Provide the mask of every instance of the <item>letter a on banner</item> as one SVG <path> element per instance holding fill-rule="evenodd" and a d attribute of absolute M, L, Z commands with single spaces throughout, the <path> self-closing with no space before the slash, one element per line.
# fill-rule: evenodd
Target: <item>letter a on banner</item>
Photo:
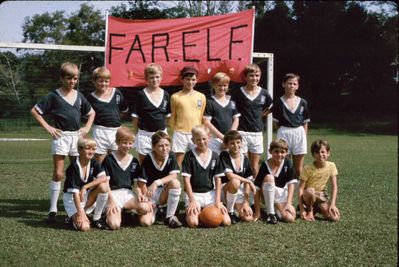
<path fill-rule="evenodd" d="M 190 18 L 146 20 L 130 20 L 107 16 L 106 51 L 105 55 L 106 66 L 112 73 L 111 85 L 121 87 L 138 87 L 145 86 L 144 67 L 150 63 L 156 63 L 161 65 L 163 69 L 163 75 L 162 86 L 173 86 L 180 85 L 179 76 L 180 70 L 185 66 L 195 66 L 199 71 L 199 82 L 207 82 L 216 72 L 221 71 L 225 72 L 230 76 L 232 81 L 242 82 L 242 72 L 245 66 L 251 62 L 254 22 L 255 9 L 242 12 L 215 16 L 209 16 Z"/>

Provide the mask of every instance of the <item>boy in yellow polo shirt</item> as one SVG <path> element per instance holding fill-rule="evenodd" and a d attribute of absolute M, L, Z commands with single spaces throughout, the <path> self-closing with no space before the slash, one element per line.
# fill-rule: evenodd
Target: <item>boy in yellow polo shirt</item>
<path fill-rule="evenodd" d="M 202 124 L 202 120 L 205 109 L 206 101 L 205 95 L 193 89 L 198 81 L 198 70 L 193 67 L 187 66 L 181 70 L 180 79 L 183 85 L 182 89 L 171 96 L 171 115 L 169 123 L 173 131 L 172 146 L 172 151 L 176 154 L 176 158 L 179 165 L 181 167 L 184 157 L 184 153 L 194 147 L 194 145 L 192 141 L 191 130 L 193 126 Z"/>
<path fill-rule="evenodd" d="M 298 194 L 299 199 L 300 215 L 302 219 L 309 221 L 315 221 L 314 213 L 320 211 L 325 219 L 332 221 L 338 221 L 340 218 L 340 212 L 336 206 L 336 202 L 338 190 L 337 181 L 337 176 L 338 172 L 334 163 L 327 160 L 330 155 L 330 146 L 328 142 L 323 140 L 315 140 L 311 146 L 311 153 L 315 160 L 313 164 L 305 166 L 304 170 L 300 177 L 300 182 Z M 329 199 L 326 190 L 326 184 L 330 181 L 331 185 L 331 199 Z"/>

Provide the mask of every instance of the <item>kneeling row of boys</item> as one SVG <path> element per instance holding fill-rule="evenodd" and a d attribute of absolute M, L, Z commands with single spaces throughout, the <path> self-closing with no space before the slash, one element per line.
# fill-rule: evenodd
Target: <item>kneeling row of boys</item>
<path fill-rule="evenodd" d="M 149 226 L 154 223 L 158 209 L 166 207 L 165 222 L 171 228 L 181 227 L 182 223 L 175 214 L 180 200 L 181 186 L 178 177 L 180 169 L 175 156 L 170 150 L 171 139 L 164 131 L 158 131 L 152 137 L 152 152 L 145 157 L 142 164 L 129 153 L 134 141 L 134 134 L 128 128 L 120 127 L 115 135 L 118 149 L 107 155 L 101 165 L 94 158 L 96 142 L 89 138 L 80 139 L 78 143 L 79 156 L 67 167 L 63 201 L 69 220 L 77 230 L 86 231 L 90 229 L 90 222 L 87 215 L 94 211 L 92 225 L 100 229 L 119 229 L 122 221 L 122 211 L 133 212 L 141 226 Z M 239 132 L 231 131 L 226 134 L 223 141 L 227 149 L 219 156 L 208 148 L 209 133 L 207 128 L 199 124 L 192 129 L 192 137 L 195 147 L 185 154 L 181 169 L 185 192 L 184 199 L 186 210 L 186 222 L 189 227 L 194 228 L 200 225 L 199 216 L 201 209 L 209 205 L 215 205 L 220 209 L 223 215 L 222 225 L 226 226 L 241 220 L 245 222 L 258 221 L 261 217 L 260 203 L 263 198 L 266 208 L 266 222 L 273 225 L 279 220 L 286 222 L 295 222 L 296 211 L 292 204 L 295 187 L 297 181 L 291 160 L 287 158 L 288 145 L 282 139 L 271 142 L 269 149 L 271 157 L 262 162 L 258 175 L 253 179 L 248 158 L 240 152 L 242 139 Z M 324 218 L 333 221 L 338 221 L 341 215 L 336 207 L 337 189 L 335 163 L 327 161 L 330 151 L 330 146 L 326 141 L 318 140 L 311 145 L 312 154 L 315 160 L 313 164 L 306 167 L 301 177 L 298 193 L 300 217 L 308 221 L 314 221 L 314 212 L 321 212 Z M 329 179 L 331 183 L 331 200 L 328 199 L 325 188 Z M 254 193 L 254 207 L 250 206 L 250 196 Z"/>

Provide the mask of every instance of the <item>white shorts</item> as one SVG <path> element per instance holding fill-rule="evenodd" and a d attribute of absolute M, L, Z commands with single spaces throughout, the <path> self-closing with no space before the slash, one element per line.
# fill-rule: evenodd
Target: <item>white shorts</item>
<path fill-rule="evenodd" d="M 160 203 L 159 201 L 161 193 L 162 193 L 165 188 L 166 187 L 157 187 L 157 188 L 154 193 L 152 197 L 149 198 L 149 202 L 150 200 L 153 205 L 159 205 Z"/>
<path fill-rule="evenodd" d="M 185 153 L 191 149 L 194 148 L 194 145 L 192 141 L 192 135 L 191 133 L 187 133 L 175 131 L 176 132 L 173 132 L 172 142 L 172 146 L 171 150 L 175 153 Z"/>
<path fill-rule="evenodd" d="M 238 190 L 238 195 L 235 204 L 243 204 L 245 199 L 245 190 L 244 185 L 242 182 Z M 254 203 L 254 195 L 252 191 L 250 191 L 248 199 L 249 205 L 253 205 Z M 223 202 L 226 203 L 226 197 L 223 189 L 226 184 L 226 183 L 222 185 L 222 190 L 221 197 Z"/>
<path fill-rule="evenodd" d="M 215 190 L 211 190 L 211 191 L 204 193 L 197 193 L 193 192 L 193 195 L 196 201 L 200 204 L 201 208 L 203 208 L 207 206 L 215 203 L 216 195 Z M 187 207 L 189 205 L 190 201 L 188 196 L 185 192 L 185 207 Z"/>
<path fill-rule="evenodd" d="M 139 129 L 139 130 L 136 136 L 136 139 L 133 146 L 139 154 L 144 155 L 151 153 L 152 149 L 152 141 L 151 139 L 154 132 L 150 132 L 143 130 Z"/>
<path fill-rule="evenodd" d="M 95 125 L 93 128 L 93 138 L 96 142 L 97 146 L 96 149 L 96 153 L 99 154 L 107 154 L 109 150 L 117 150 L 118 147 L 115 141 L 115 139 L 116 133 L 119 128 L 120 127 L 109 127 L 99 126 Z"/>
<path fill-rule="evenodd" d="M 303 126 L 297 127 L 298 128 L 293 128 L 281 126 L 278 130 L 277 133 L 277 139 L 282 139 L 287 142 L 288 146 L 288 154 L 295 155 L 302 155 L 307 154 L 307 140 L 305 130 Z"/>
<path fill-rule="evenodd" d="M 123 209 L 126 203 L 130 200 L 134 198 L 137 198 L 135 194 L 134 194 L 132 190 L 124 188 L 120 188 L 122 189 L 111 190 L 112 197 L 113 197 L 116 203 L 117 207 L 121 210 Z"/>
<path fill-rule="evenodd" d="M 52 140 L 51 154 L 55 155 L 72 156 L 79 156 L 77 146 L 78 140 L 80 136 L 78 132 L 79 131 L 63 131 L 60 138 Z"/>
<path fill-rule="evenodd" d="M 242 137 L 242 143 L 241 152 L 244 153 L 251 152 L 249 153 L 261 154 L 264 152 L 263 143 L 263 136 L 262 132 L 249 132 L 239 131 Z"/>
<path fill-rule="evenodd" d="M 208 147 L 213 151 L 217 153 L 218 155 L 223 151 L 221 147 L 223 143 L 223 142 L 220 138 L 214 137 L 212 136 L 209 141 L 208 143 Z"/>
<path fill-rule="evenodd" d="M 275 186 L 275 190 L 274 203 L 283 203 L 287 202 L 288 194 L 288 189 L 287 185 L 283 188 Z M 261 191 L 263 195 L 262 189 L 257 186 L 256 185 L 256 189 Z"/>
<path fill-rule="evenodd" d="M 63 194 L 63 200 L 64 208 L 69 218 L 71 218 L 77 211 L 73 197 L 73 193 L 70 193 L 68 192 Z M 85 207 L 89 193 L 90 193 L 90 191 L 86 191 L 85 195 L 83 196 L 83 200 L 81 203 L 81 208 L 85 208 Z M 94 204 L 92 206 L 85 209 L 86 214 L 90 214 L 94 209 L 91 207 L 95 206 L 95 201 Z"/>

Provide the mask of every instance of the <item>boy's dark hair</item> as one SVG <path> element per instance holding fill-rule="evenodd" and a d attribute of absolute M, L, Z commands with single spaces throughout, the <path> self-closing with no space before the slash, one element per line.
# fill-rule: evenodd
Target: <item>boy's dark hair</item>
<path fill-rule="evenodd" d="M 247 64 L 249 65 L 245 66 L 243 73 L 245 77 L 249 74 L 251 74 L 255 72 L 260 72 L 261 74 L 261 70 L 259 66 L 260 65 L 254 64 Z"/>
<path fill-rule="evenodd" d="M 311 150 L 312 156 L 314 153 L 318 153 L 322 147 L 323 146 L 325 146 L 326 149 L 329 153 L 330 149 L 330 146 L 328 142 L 328 141 L 320 139 L 319 139 L 315 141 L 311 144 Z"/>
<path fill-rule="evenodd" d="M 223 141 L 226 146 L 230 140 L 236 140 L 238 139 L 242 141 L 242 137 L 240 133 L 238 131 L 234 130 L 231 130 L 227 132 L 224 136 Z"/>
<path fill-rule="evenodd" d="M 297 79 L 297 80 L 299 84 L 300 78 L 301 77 L 297 74 L 293 73 L 288 73 L 286 74 L 285 74 L 283 78 L 283 82 L 285 82 L 290 79 Z"/>
<path fill-rule="evenodd" d="M 269 151 L 273 151 L 274 149 L 278 149 L 285 150 L 287 153 L 288 149 L 288 145 L 286 141 L 282 139 L 277 139 L 279 140 L 275 140 L 271 142 L 269 147 Z"/>
<path fill-rule="evenodd" d="M 154 146 L 162 139 L 167 139 L 169 142 L 170 144 L 171 140 L 168 134 L 163 131 L 160 130 L 153 134 L 151 138 L 152 146 Z"/>
<path fill-rule="evenodd" d="M 195 75 L 197 79 L 199 75 L 199 74 L 198 70 L 194 67 L 190 66 L 187 66 L 183 68 L 180 73 L 181 78 L 183 79 L 188 76 L 189 77 L 191 77 Z"/>

